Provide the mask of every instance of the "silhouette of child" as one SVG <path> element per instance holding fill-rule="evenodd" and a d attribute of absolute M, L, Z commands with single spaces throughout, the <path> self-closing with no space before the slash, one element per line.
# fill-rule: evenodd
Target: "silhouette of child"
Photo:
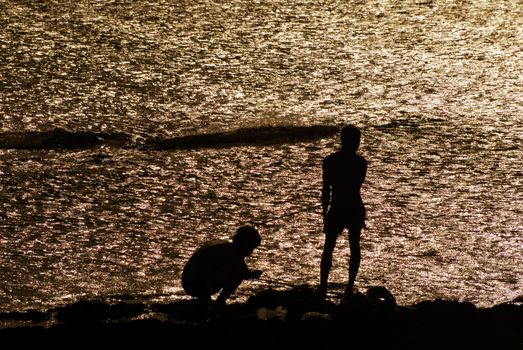
<path fill-rule="evenodd" d="M 211 301 L 211 296 L 220 292 L 215 301 L 217 308 L 223 308 L 231 294 L 236 290 L 243 280 L 248 279 L 258 279 L 261 275 L 262 271 L 258 270 L 250 270 L 245 263 L 245 257 L 251 255 L 255 248 L 259 246 L 261 242 L 261 237 L 256 229 L 250 225 L 245 225 L 238 228 L 236 232 L 230 240 L 214 240 L 206 243 L 195 251 L 189 259 L 184 267 L 182 275 L 182 286 L 185 292 L 189 295 L 198 298 Z"/>

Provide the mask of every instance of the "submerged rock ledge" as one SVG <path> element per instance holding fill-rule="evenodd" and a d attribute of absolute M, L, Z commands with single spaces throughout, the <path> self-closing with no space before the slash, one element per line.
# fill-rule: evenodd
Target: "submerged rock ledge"
<path fill-rule="evenodd" d="M 383 347 L 389 349 L 523 349 L 523 306 L 520 299 L 487 308 L 478 308 L 471 303 L 437 299 L 423 302 L 407 307 L 397 305 L 393 296 L 383 287 L 371 287 L 365 294 L 358 293 L 348 300 L 342 300 L 338 303 L 319 299 L 311 288 L 296 287 L 288 291 L 265 290 L 240 304 L 230 304 L 224 312 L 217 314 L 206 303 L 190 300 L 183 300 L 168 304 L 153 304 L 149 305 L 123 302 L 112 304 L 96 301 L 81 301 L 66 307 L 50 310 L 59 322 L 46 328 L 41 326 L 5 328 L 0 330 L 0 339 L 4 345 L 10 344 L 19 348 L 26 346 L 49 346 L 54 348 L 89 347 L 116 349 L 149 348 L 153 346 L 188 347 L 195 349 L 323 349 L 338 347 L 350 349 Z M 30 316 L 36 321 L 43 319 L 42 314 L 34 313 Z"/>
<path fill-rule="evenodd" d="M 244 145 L 266 145 L 288 143 L 310 141 L 331 136 L 339 132 L 340 128 L 336 126 L 324 125 L 296 126 L 282 126 L 267 126 L 247 128 L 242 128 L 225 132 L 220 132 L 205 134 L 190 135 L 159 140 L 148 141 L 143 147 L 147 149 L 162 150 L 190 149 L 207 148 L 223 148 Z"/>
<path fill-rule="evenodd" d="M 249 127 L 220 132 L 189 135 L 163 139 L 157 138 L 145 140 L 140 145 L 133 142 L 133 136 L 123 133 L 114 133 L 83 131 L 71 131 L 59 128 L 45 131 L 6 132 L 0 134 L 0 149 L 37 150 L 57 149 L 68 150 L 84 149 L 97 147 L 102 145 L 125 148 L 135 148 L 143 150 L 168 150 L 212 148 L 222 148 L 246 145 L 269 145 L 289 143 L 310 141 L 331 136 L 339 132 L 340 127 L 332 125 L 314 125 L 304 126 L 282 125 L 278 126 L 271 126 Z"/>

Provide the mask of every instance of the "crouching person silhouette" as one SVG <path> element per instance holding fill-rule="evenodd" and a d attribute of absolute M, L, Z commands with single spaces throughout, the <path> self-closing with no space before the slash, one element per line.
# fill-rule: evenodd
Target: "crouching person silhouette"
<path fill-rule="evenodd" d="M 261 243 L 261 237 L 258 231 L 252 226 L 246 225 L 238 228 L 230 240 L 214 240 L 206 243 L 196 250 L 186 263 L 182 275 L 182 286 L 185 292 L 190 296 L 205 300 L 212 301 L 212 296 L 219 293 L 215 301 L 214 306 L 217 311 L 223 310 L 229 297 L 239 286 L 243 280 L 259 278 L 263 272 L 259 270 L 250 270 L 245 263 L 245 257 L 250 256 Z"/>

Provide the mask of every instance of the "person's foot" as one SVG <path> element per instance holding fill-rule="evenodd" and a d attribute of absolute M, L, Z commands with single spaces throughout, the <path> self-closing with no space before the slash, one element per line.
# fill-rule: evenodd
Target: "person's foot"
<path fill-rule="evenodd" d="M 327 287 L 325 286 L 320 285 L 317 291 L 317 293 L 318 297 L 322 300 L 325 300 L 327 295 Z"/>
<path fill-rule="evenodd" d="M 356 292 L 353 286 L 347 286 L 345 289 L 344 294 L 344 298 L 347 299 L 352 297 Z"/>

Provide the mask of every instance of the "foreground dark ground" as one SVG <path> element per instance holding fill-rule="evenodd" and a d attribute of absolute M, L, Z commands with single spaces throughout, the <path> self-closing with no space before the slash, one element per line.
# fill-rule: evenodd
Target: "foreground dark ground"
<path fill-rule="evenodd" d="M 203 349 L 325 349 L 331 348 L 350 349 L 378 348 L 389 349 L 523 349 L 523 306 L 519 298 L 512 302 L 500 304 L 490 308 L 478 308 L 472 304 L 450 300 L 440 300 L 426 301 L 407 307 L 397 305 L 393 295 L 383 287 L 374 287 L 347 300 L 336 302 L 320 300 L 310 288 L 300 286 L 288 291 L 265 290 L 241 304 L 230 304 L 224 312 L 216 314 L 205 303 L 185 300 L 169 304 L 111 303 L 96 301 L 83 301 L 50 311 L 57 322 L 49 327 L 27 327 L 5 328 L 0 331 L 0 348 L 5 349 L 19 349 L 39 347 L 53 348 L 152 349 L 156 347 Z M 33 320 L 44 319 L 48 314 L 34 312 L 24 314 L 2 314 L 3 318 L 29 318 Z M 144 317 L 144 313 L 153 315 L 157 317 Z"/>

